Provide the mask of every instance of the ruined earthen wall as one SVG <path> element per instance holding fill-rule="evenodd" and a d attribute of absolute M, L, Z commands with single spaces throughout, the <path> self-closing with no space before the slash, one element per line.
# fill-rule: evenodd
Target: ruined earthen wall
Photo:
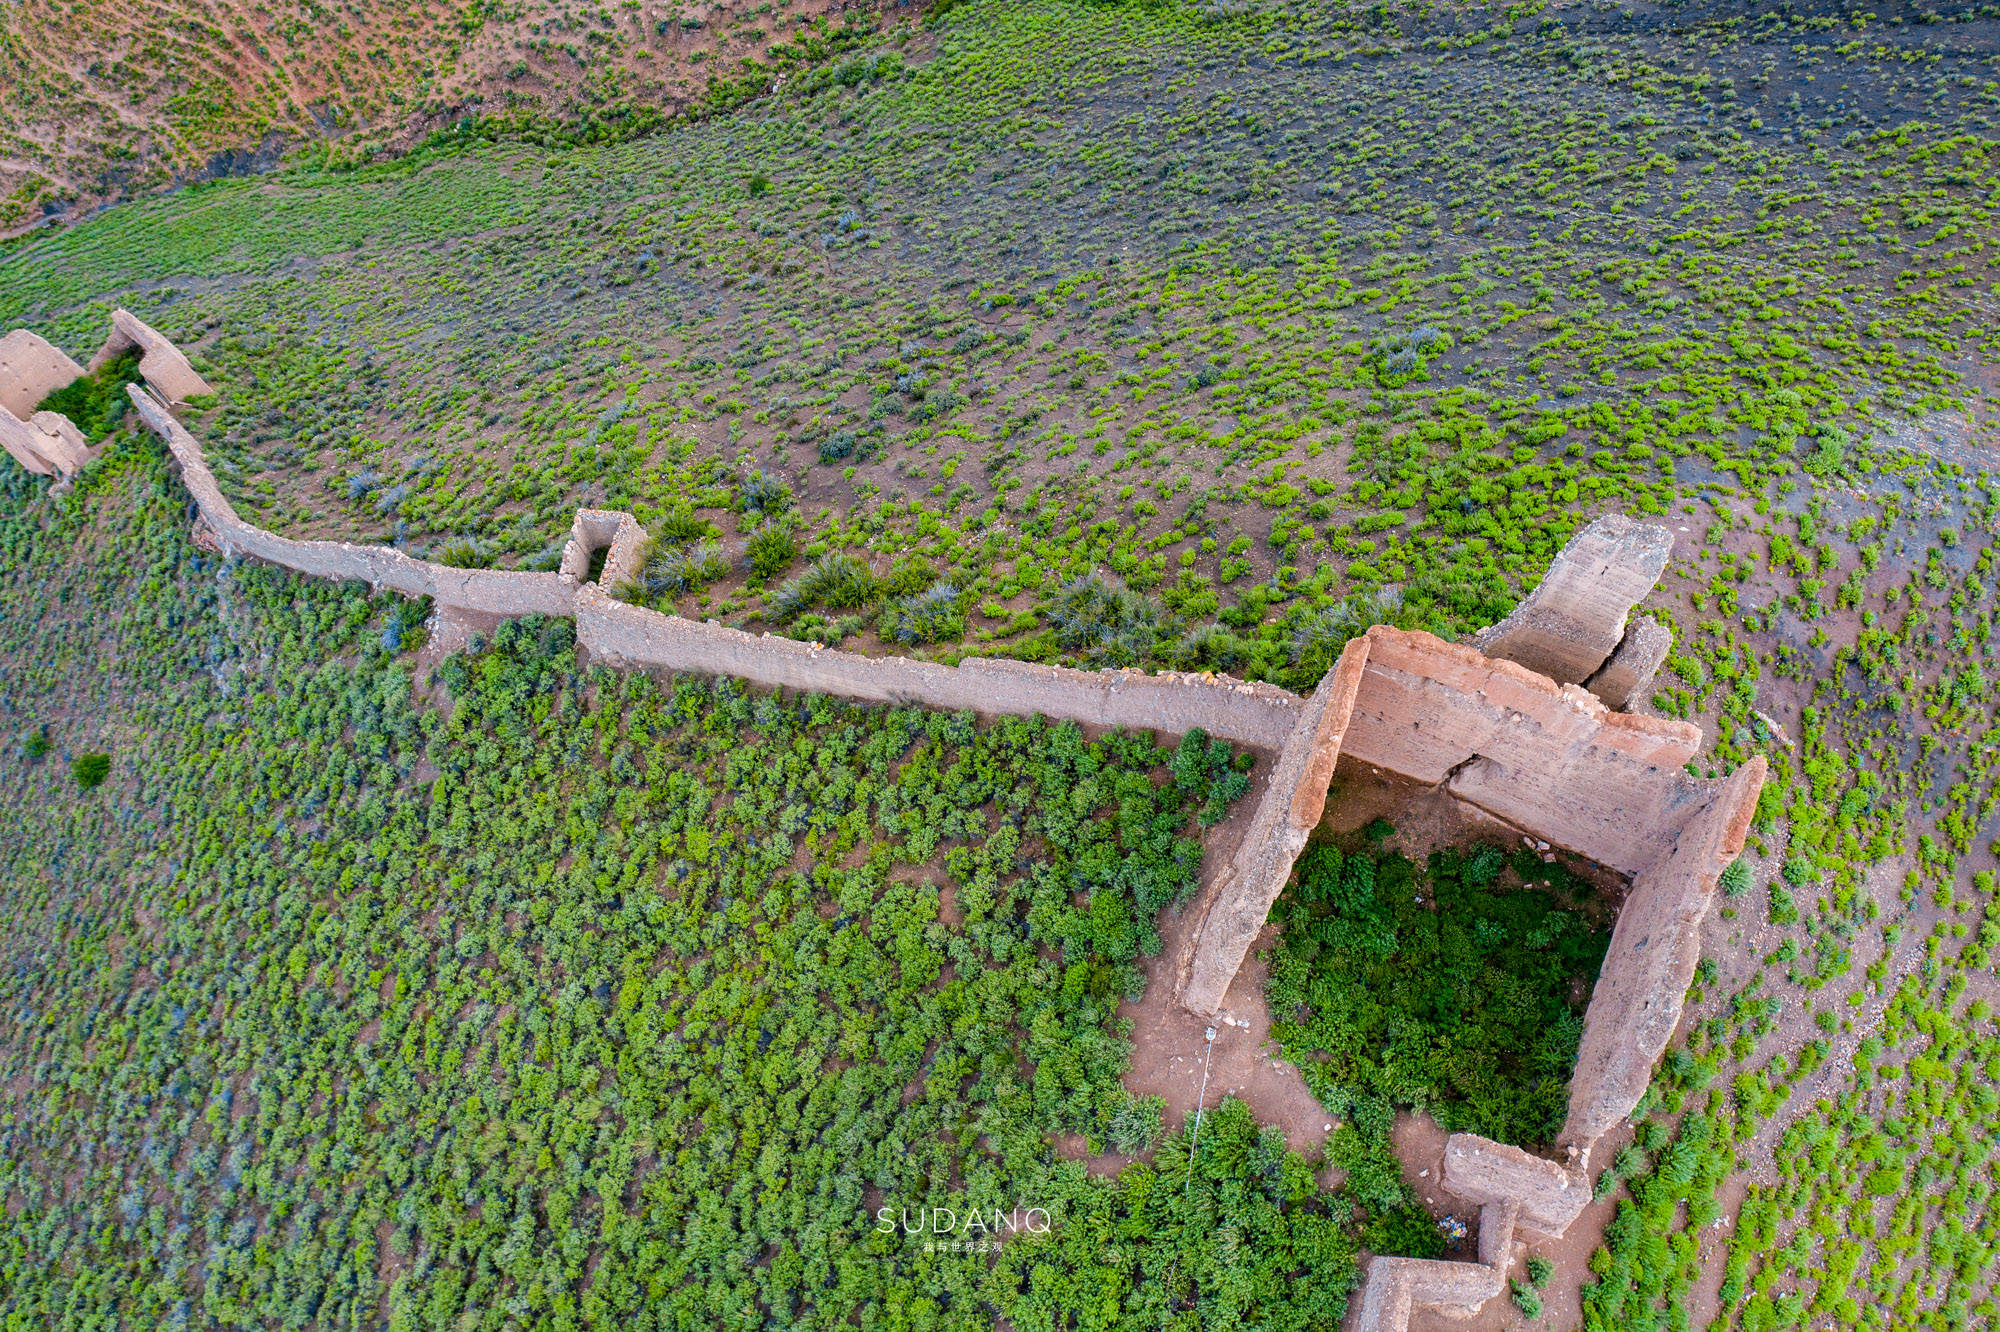
<path fill-rule="evenodd" d="M 1441 1186 L 1461 1198 L 1478 1205 L 1503 1204 L 1517 1206 L 1516 1224 L 1548 1237 L 1560 1236 L 1591 1201 L 1592 1191 L 1587 1175 L 1531 1154 L 1518 1147 L 1468 1133 L 1456 1133 L 1448 1139 L 1441 1172 Z"/>
<path fill-rule="evenodd" d="M 1586 688 L 1609 707 L 1623 710 L 1644 699 L 1672 648 L 1672 631 L 1658 621 L 1650 618 L 1641 618 L 1631 624 L 1617 648 L 1603 666 L 1588 680 Z"/>
<path fill-rule="evenodd" d="M 1304 701 L 1284 690 L 1218 678 L 1125 671 L 1080 671 L 1016 661 L 972 658 L 955 667 L 903 657 L 867 657 L 814 644 L 666 615 L 618 601 L 595 584 L 582 584 L 574 596 L 579 640 L 594 656 L 623 665 L 731 675 L 763 685 L 834 694 L 879 702 L 1000 715 L 1034 714 L 1098 726 L 1151 730 L 1179 735 L 1197 727 L 1233 743 L 1278 750 L 1294 726 Z"/>
<path fill-rule="evenodd" d="M 127 388 L 133 404 L 148 427 L 163 437 L 178 464 L 184 484 L 214 536 L 226 552 L 253 556 L 305 574 L 336 579 L 355 579 L 415 597 L 430 596 L 445 604 L 496 615 L 571 614 L 575 584 L 551 573 L 459 569 L 417 560 L 388 547 L 336 542 L 300 541 L 279 536 L 241 519 L 220 490 L 197 442 L 152 395 L 135 385 Z"/>
<path fill-rule="evenodd" d="M 81 431 L 64 414 L 48 411 L 37 411 L 24 422 L 4 408 L 0 408 L 0 448 L 33 474 L 69 477 L 88 462 L 93 452 Z"/>
<path fill-rule="evenodd" d="M 1307 701 L 1280 750 L 1269 785 L 1230 864 L 1196 904 L 1198 925 L 1189 933 L 1183 956 L 1176 959 L 1179 1004 L 1197 1015 L 1215 1016 L 1251 945 L 1290 878 L 1295 863 L 1308 838 L 1324 817 L 1327 793 L 1372 645 L 1366 637 L 1351 640 Z"/>
<path fill-rule="evenodd" d="M 141 352 L 139 370 L 148 385 L 168 405 L 176 405 L 191 397 L 210 394 L 214 391 L 194 370 L 185 355 L 170 341 L 128 311 L 120 308 L 113 311 L 111 330 L 90 363 L 89 370 L 94 373 L 121 353 L 135 348 Z"/>
<path fill-rule="evenodd" d="M 17 329 L 0 338 L 0 408 L 25 421 L 48 394 L 68 385 L 84 373 L 83 369 L 63 352 L 39 336 L 25 329 Z"/>
<path fill-rule="evenodd" d="M 574 614 L 583 647 L 604 662 L 736 676 L 770 686 L 989 714 L 1025 714 L 1179 734 L 1193 728 L 1279 755 L 1240 853 L 1200 898 L 1206 906 L 1181 974 L 1184 1005 L 1212 1014 L 1322 813 L 1329 779 L 1340 754 L 1445 788 L 1510 823 L 1636 877 L 1589 1006 L 1562 1144 L 1572 1152 L 1567 1167 L 1464 1133 L 1449 1142 L 1442 1185 L 1482 1207 L 1480 1263 L 1375 1258 L 1369 1263 L 1358 1326 L 1370 1332 L 1404 1328 L 1415 1306 L 1470 1314 L 1503 1290 L 1518 1231 L 1559 1235 L 1588 1201 L 1588 1153 L 1600 1135 L 1635 1107 L 1677 1023 L 1695 961 L 1696 932 L 1724 866 L 1741 850 L 1765 772 L 1761 756 L 1721 782 L 1699 782 L 1679 770 L 1701 743 L 1696 727 L 1614 712 L 1590 692 L 1428 635 L 1378 626 L 1350 644 L 1308 701 L 1274 687 L 1200 676 L 1081 670 L 976 658 L 955 667 L 903 658 L 874 658 L 661 614 L 618 601 L 585 579 L 593 551 L 608 546 L 604 580 L 635 577 L 645 536 L 628 513 L 579 510 L 558 574 L 448 569 L 381 547 L 284 539 L 240 520 L 216 484 L 198 443 L 150 392 L 129 389 L 144 422 L 165 438 L 206 525 L 222 547 L 323 577 L 351 578 L 495 615 Z M 1666 653 L 1662 635 L 1626 636 L 1621 620 L 1618 637 L 1592 671 L 1625 672 L 1635 693 Z"/>
<path fill-rule="evenodd" d="M 1576 1069 L 1572 1077 L 1568 1117 L 1558 1143 L 1573 1153 L 1579 1168 L 1587 1168 L 1590 1150 L 1604 1133 L 1633 1110 L 1649 1085 L 1652 1070 L 1676 1029 L 1698 959 L 1698 933 L 1724 868 L 1742 851 L 1765 777 L 1766 760 L 1759 754 L 1717 784 L 1720 789 L 1687 824 L 1667 855 L 1638 874 L 1621 911 L 1586 1016 Z"/>
<path fill-rule="evenodd" d="M 1368 1264 L 1355 1332 L 1399 1332 L 1406 1327 L 1414 1305 L 1438 1309 L 1449 1316 L 1469 1316 L 1501 1292 L 1505 1284 L 1504 1270 L 1489 1264 L 1376 1256 Z"/>
<path fill-rule="evenodd" d="M 618 601 L 580 578 L 596 548 L 610 546 L 602 579 L 607 585 L 634 576 L 644 532 L 628 513 L 598 510 L 579 511 L 559 574 L 457 569 L 414 559 L 388 547 L 287 539 L 241 520 L 219 488 L 197 441 L 152 394 L 132 385 L 129 395 L 146 424 L 166 440 L 198 509 L 224 551 L 249 555 L 320 577 L 354 579 L 461 608 L 499 615 L 575 615 L 579 642 L 596 657 L 622 664 L 737 676 L 763 685 L 992 715 L 1038 713 L 1052 718 L 1178 734 L 1197 727 L 1235 743 L 1276 751 L 1290 733 L 1305 702 L 1287 690 L 1215 677 L 1118 671 L 1081 671 L 1028 663 L 973 658 L 956 667 L 899 657 L 866 657 L 768 634 L 760 635 L 658 613 Z"/>
<path fill-rule="evenodd" d="M 1449 782 L 1450 793 L 1537 836 L 1629 875 L 1662 855 L 1705 797 L 1706 787 L 1678 770 L 1700 748 L 1700 728 L 1684 722 L 1614 713 L 1588 692 L 1420 632 L 1378 626 L 1369 630 L 1372 650 L 1342 751 L 1348 757 L 1425 782 Z"/>
<path fill-rule="evenodd" d="M 35 475 L 56 475 L 60 469 L 50 455 L 51 441 L 47 436 L 4 409 L 0 409 L 0 447 L 24 469 Z"/>
<path fill-rule="evenodd" d="M 1671 557 L 1674 536 L 1664 527 L 1615 514 L 1601 516 L 1573 537 L 1551 563 L 1539 585 L 1504 621 L 1479 632 L 1471 645 L 1491 657 L 1512 661 L 1559 683 L 1581 684 L 1595 674 L 1622 642 L 1631 609 L 1653 589 Z"/>

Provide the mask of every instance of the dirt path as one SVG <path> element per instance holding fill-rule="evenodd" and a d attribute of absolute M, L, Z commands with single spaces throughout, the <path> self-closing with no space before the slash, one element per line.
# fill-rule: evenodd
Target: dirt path
<path fill-rule="evenodd" d="M 1122 1081 L 1136 1095 L 1159 1094 L 1166 1101 L 1165 1128 L 1178 1129 L 1199 1103 L 1210 1109 L 1231 1094 L 1246 1103 L 1261 1123 L 1280 1128 L 1292 1149 L 1310 1154 L 1322 1147 L 1334 1122 L 1305 1085 L 1296 1068 L 1279 1058 L 1262 992 L 1269 969 L 1263 956 L 1275 941 L 1277 925 L 1267 924 L 1225 996 L 1212 1047 L 1206 1035 L 1210 1025 L 1174 1003 L 1174 963 L 1189 932 L 1197 923 L 1206 900 L 1199 895 L 1180 908 L 1161 911 L 1158 924 L 1162 945 L 1158 955 L 1140 961 L 1148 983 L 1141 1001 L 1121 1003 L 1117 1013 L 1132 1022 L 1133 1065 Z M 1253 772 L 1251 790 L 1235 803 L 1231 816 L 1204 836 L 1203 882 L 1214 882 L 1216 871 L 1236 854 L 1273 763 L 1266 757 Z M 1114 1174 L 1133 1158 L 1112 1152 L 1089 1157 L 1092 1173 Z M 1082 1156 L 1081 1143 L 1064 1143 L 1065 1155 Z"/>

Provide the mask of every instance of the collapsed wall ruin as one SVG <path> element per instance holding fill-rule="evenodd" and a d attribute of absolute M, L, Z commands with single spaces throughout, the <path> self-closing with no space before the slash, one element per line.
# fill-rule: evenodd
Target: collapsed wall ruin
<path fill-rule="evenodd" d="M 0 338 L 0 408 L 24 421 L 48 395 L 68 385 L 84 374 L 84 369 L 59 349 L 28 329 L 17 329 Z"/>
<path fill-rule="evenodd" d="M 122 307 L 113 312 L 111 330 L 86 369 L 35 333 L 19 328 L 0 338 L 0 447 L 32 474 L 70 478 L 95 454 L 82 432 L 65 415 L 35 409 L 47 396 L 88 373 L 94 373 L 120 355 L 135 349 L 140 352 L 139 373 L 160 401 L 170 406 L 213 392 L 175 345 Z"/>
<path fill-rule="evenodd" d="M 1449 1142 L 1442 1186 L 1481 1209 L 1477 1263 L 1375 1257 L 1368 1265 L 1357 1325 L 1366 1332 L 1403 1328 L 1418 1306 L 1470 1313 L 1500 1293 L 1523 1237 L 1560 1236 L 1588 1202 L 1590 1157 L 1598 1140 L 1636 1107 L 1677 1024 L 1696 962 L 1698 930 L 1725 866 L 1741 852 L 1765 773 L 1761 756 L 1723 780 L 1698 780 L 1683 771 L 1703 738 L 1692 724 L 1617 711 L 1645 693 L 1672 640 L 1664 624 L 1630 615 L 1664 569 L 1672 535 L 1614 514 L 1594 521 L 1567 545 L 1521 608 L 1466 646 L 1383 625 L 1350 642 L 1311 696 L 1213 675 L 1080 670 L 998 659 L 968 659 L 954 666 L 900 657 L 871 657 L 643 609 L 608 593 L 638 575 L 647 537 L 635 518 L 617 510 L 579 510 L 556 573 L 461 569 L 415 559 L 387 546 L 286 539 L 243 520 L 219 489 L 198 442 L 173 415 L 172 404 L 209 388 L 174 346 L 122 310 L 93 367 L 138 346 L 146 385 L 127 388 L 142 422 L 164 439 L 196 508 L 201 544 L 316 576 L 359 581 L 483 616 L 572 615 L 582 649 L 610 665 L 738 676 L 761 685 L 991 715 L 1024 714 L 1179 735 L 1196 728 L 1275 758 L 1238 853 L 1200 888 L 1175 976 L 1179 1003 L 1211 1020 L 1324 811 L 1333 771 L 1342 757 L 1436 788 L 1515 830 L 1633 877 L 1587 1012 L 1558 1163 L 1466 1133 Z M 32 470 L 69 476 L 89 458 L 78 446 L 59 467 L 45 454 L 17 452 L 7 425 L 27 426 L 4 407 L 63 371 L 16 334 L 17 361 L 0 358 L 0 443 Z"/>

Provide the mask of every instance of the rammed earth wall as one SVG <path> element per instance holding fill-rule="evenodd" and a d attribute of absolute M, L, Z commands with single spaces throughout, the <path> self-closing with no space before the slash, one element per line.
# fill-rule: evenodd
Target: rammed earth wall
<path fill-rule="evenodd" d="M 1482 1208 L 1480 1263 L 1371 1261 L 1358 1322 L 1368 1332 L 1404 1327 L 1414 1307 L 1473 1310 L 1499 1292 L 1518 1248 L 1515 1236 L 1559 1234 L 1587 1199 L 1591 1148 L 1636 1105 L 1677 1023 L 1696 959 L 1698 930 L 1725 866 L 1741 851 L 1765 773 L 1761 756 L 1721 781 L 1696 780 L 1682 769 L 1702 743 L 1695 726 L 1616 712 L 1576 681 L 1617 667 L 1616 696 L 1641 690 L 1665 648 L 1664 627 L 1645 620 L 1627 635 L 1628 613 L 1662 566 L 1672 537 L 1613 516 L 1580 533 L 1524 610 L 1480 639 L 1506 655 L 1562 650 L 1568 682 L 1420 633 L 1378 626 L 1350 644 L 1311 697 L 1224 677 L 1074 669 L 974 658 L 953 666 L 898 657 L 875 658 L 654 612 L 619 601 L 605 591 L 638 574 L 646 534 L 628 513 L 580 510 L 557 573 L 465 570 L 417 560 L 389 547 L 286 539 L 241 520 L 218 486 L 198 443 L 168 409 L 179 396 L 208 391 L 177 348 L 121 310 L 97 364 L 124 346 L 140 347 L 149 388 L 128 389 L 142 421 L 165 440 L 211 540 L 223 550 L 317 576 L 357 580 L 487 616 L 573 615 L 582 648 L 605 663 L 737 676 L 767 686 L 986 714 L 1024 714 L 1179 735 L 1195 728 L 1275 756 L 1274 770 L 1239 852 L 1200 892 L 1188 955 L 1178 960 L 1179 1000 L 1194 1012 L 1212 1016 L 1323 809 L 1334 766 L 1341 756 L 1433 784 L 1530 834 L 1635 877 L 1587 1011 L 1559 1164 L 1466 1134 L 1451 1140 L 1443 1186 Z M 17 335 L 19 377 L 0 364 L 0 396 L 26 393 L 51 376 L 49 357 Z M 607 556 L 597 582 L 587 576 L 598 549 Z M 39 454 L 22 465 L 57 471 Z"/>

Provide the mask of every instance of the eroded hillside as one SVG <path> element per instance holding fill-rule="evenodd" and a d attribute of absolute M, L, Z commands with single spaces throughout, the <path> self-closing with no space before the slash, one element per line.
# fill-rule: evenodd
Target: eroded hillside
<path fill-rule="evenodd" d="M 594 4 L 455 0 L 419 5 L 363 0 L 278 7 L 227 0 L 140 0 L 136 2 L 23 0 L 0 21 L 0 236 L 54 216 L 186 181 L 272 168 L 297 150 L 333 164 L 407 148 L 441 126 L 469 114 L 502 114 L 516 122 L 629 131 L 636 119 L 652 124 L 690 110 L 700 113 L 761 91 L 793 65 L 808 65 L 906 17 L 908 8 L 809 0 Z"/>

